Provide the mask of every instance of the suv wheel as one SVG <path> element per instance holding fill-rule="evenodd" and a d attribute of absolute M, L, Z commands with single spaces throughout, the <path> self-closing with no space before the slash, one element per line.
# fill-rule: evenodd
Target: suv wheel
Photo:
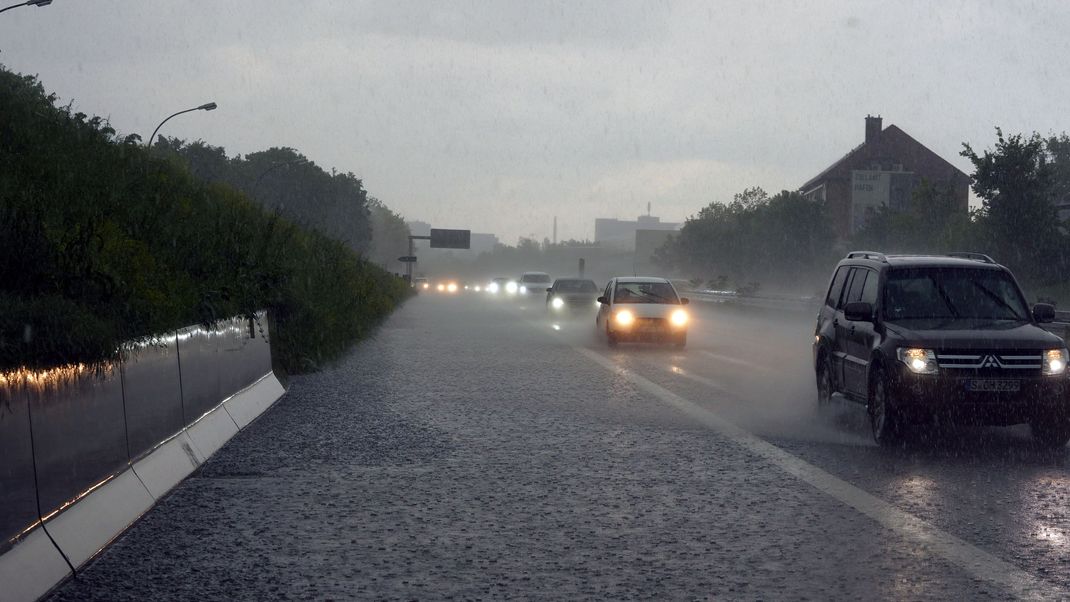
<path fill-rule="evenodd" d="M 818 399 L 818 404 L 823 407 L 831 404 L 831 397 L 833 393 L 833 387 L 831 363 L 827 353 L 822 353 L 817 367 L 816 376 Z"/>
<path fill-rule="evenodd" d="M 1065 418 L 1050 416 L 1041 416 L 1033 418 L 1030 422 L 1030 428 L 1034 440 L 1043 446 L 1048 448 L 1057 449 L 1065 446 L 1070 438 L 1070 420 Z"/>
<path fill-rule="evenodd" d="M 873 437 L 878 444 L 883 447 L 892 447 L 901 442 L 904 432 L 904 425 L 888 389 L 886 376 L 882 369 L 875 372 L 874 381 L 869 398 L 869 412 Z"/>

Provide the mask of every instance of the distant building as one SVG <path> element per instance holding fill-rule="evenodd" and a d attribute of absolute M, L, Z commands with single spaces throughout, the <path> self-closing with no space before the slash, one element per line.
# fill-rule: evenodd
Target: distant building
<path fill-rule="evenodd" d="M 916 188 L 924 179 L 937 186 L 948 186 L 952 187 L 955 209 L 964 213 L 968 212 L 969 176 L 936 154 L 894 125 L 882 129 L 882 117 L 867 116 L 865 120 L 865 141 L 842 158 L 803 185 L 800 190 L 807 198 L 824 200 L 833 220 L 833 228 L 841 238 L 846 238 L 860 230 L 872 211 L 885 205 L 895 209 L 906 209 Z"/>
<path fill-rule="evenodd" d="M 626 249 L 634 249 L 636 242 L 636 231 L 641 230 L 676 231 L 680 229 L 683 224 L 677 223 L 661 222 L 658 216 L 647 215 L 638 217 L 636 221 L 629 221 L 613 219 L 599 218 L 595 219 L 595 242 L 607 246 L 614 246 Z"/>

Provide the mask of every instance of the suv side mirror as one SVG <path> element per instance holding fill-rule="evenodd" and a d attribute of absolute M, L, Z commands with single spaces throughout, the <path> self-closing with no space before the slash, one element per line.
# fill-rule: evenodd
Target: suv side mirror
<path fill-rule="evenodd" d="M 1055 309 L 1053 305 L 1045 303 L 1037 303 L 1032 307 L 1033 316 L 1036 321 L 1040 323 L 1045 323 L 1054 322 L 1055 318 Z"/>
<path fill-rule="evenodd" d="M 688 305 L 690 301 L 689 302 L 689 298 L 680 298 L 680 304 L 683 305 Z"/>
<path fill-rule="evenodd" d="M 551 293 L 553 292 L 553 288 L 551 287 L 550 287 L 546 289 L 546 292 Z"/>
<path fill-rule="evenodd" d="M 873 307 L 870 303 L 864 302 L 852 302 L 845 305 L 844 310 L 845 318 L 849 321 L 873 322 Z"/>
<path fill-rule="evenodd" d="M 609 304 L 609 300 L 604 296 L 600 296 L 597 298 L 597 302 L 604 305 L 608 305 Z"/>

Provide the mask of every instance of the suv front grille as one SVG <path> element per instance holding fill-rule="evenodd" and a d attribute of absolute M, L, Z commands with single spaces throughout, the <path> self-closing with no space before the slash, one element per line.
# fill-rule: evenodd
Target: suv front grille
<path fill-rule="evenodd" d="M 1008 352 L 994 351 L 960 350 L 945 350 L 936 353 L 937 363 L 941 369 L 979 370 L 996 372 L 1013 373 L 1024 370 L 1040 370 L 1042 366 L 1042 354 L 1022 351 L 1012 351 Z"/>

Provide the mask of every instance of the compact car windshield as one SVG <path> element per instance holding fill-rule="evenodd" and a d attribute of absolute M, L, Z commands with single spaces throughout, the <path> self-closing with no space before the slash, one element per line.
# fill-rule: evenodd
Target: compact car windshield
<path fill-rule="evenodd" d="M 631 282 L 629 283 L 618 283 L 615 290 L 614 303 L 647 303 L 678 304 L 679 300 L 671 284 L 658 282 Z"/>
<path fill-rule="evenodd" d="M 563 281 L 558 281 L 555 286 L 557 292 L 568 293 L 594 293 L 598 290 L 593 281 L 585 280 L 565 280 Z"/>
<path fill-rule="evenodd" d="M 1028 321 L 1028 311 L 1014 283 L 1005 273 L 994 270 L 954 269 L 914 269 L 889 272 L 883 302 L 885 319 L 889 321 L 906 320 L 961 320 Z"/>

